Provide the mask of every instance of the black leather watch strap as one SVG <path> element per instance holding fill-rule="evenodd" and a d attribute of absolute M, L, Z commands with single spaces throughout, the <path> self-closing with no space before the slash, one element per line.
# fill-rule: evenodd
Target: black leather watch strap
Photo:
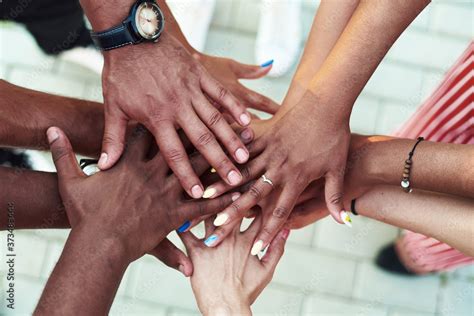
<path fill-rule="evenodd" d="M 104 50 L 109 50 L 127 45 L 132 44 L 136 42 L 125 23 L 106 31 L 100 32 L 92 32 L 91 37 L 94 43 L 99 49 Z"/>

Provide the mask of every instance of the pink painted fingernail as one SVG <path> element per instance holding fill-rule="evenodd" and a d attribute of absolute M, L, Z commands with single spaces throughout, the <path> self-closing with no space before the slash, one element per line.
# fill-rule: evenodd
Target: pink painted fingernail
<path fill-rule="evenodd" d="M 249 156 L 248 152 L 242 148 L 240 148 L 236 150 L 235 154 L 238 162 L 243 163 L 244 163 L 248 160 Z"/>
<path fill-rule="evenodd" d="M 236 185 L 240 183 L 242 179 L 242 177 L 239 173 L 234 170 L 233 170 L 229 172 L 227 176 L 228 180 L 231 185 Z"/>
<path fill-rule="evenodd" d="M 195 199 L 201 198 L 203 194 L 203 189 L 198 185 L 196 185 L 192 187 L 191 191 L 193 198 L 197 198 Z"/>
<path fill-rule="evenodd" d="M 108 159 L 108 154 L 104 152 L 104 153 L 101 154 L 98 164 L 100 168 L 103 168 L 106 163 L 107 163 Z"/>
<path fill-rule="evenodd" d="M 242 124 L 246 126 L 247 125 L 249 124 L 251 119 L 249 115 L 246 113 L 240 115 L 240 120 Z"/>

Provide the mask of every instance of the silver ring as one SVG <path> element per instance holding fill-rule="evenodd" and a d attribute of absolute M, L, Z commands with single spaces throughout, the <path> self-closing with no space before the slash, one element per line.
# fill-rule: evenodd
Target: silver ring
<path fill-rule="evenodd" d="M 263 182 L 268 184 L 272 186 L 273 187 L 274 185 L 272 181 L 264 175 L 261 176 Z"/>

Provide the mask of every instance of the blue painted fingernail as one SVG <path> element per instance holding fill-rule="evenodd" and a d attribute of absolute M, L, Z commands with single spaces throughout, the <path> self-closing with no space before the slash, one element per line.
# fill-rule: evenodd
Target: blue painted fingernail
<path fill-rule="evenodd" d="M 204 241 L 205 245 L 209 247 L 213 245 L 218 238 L 218 236 L 216 235 L 212 235 L 210 236 Z"/>
<path fill-rule="evenodd" d="M 186 221 L 183 225 L 179 227 L 177 231 L 180 233 L 184 232 L 189 228 L 191 223 L 190 221 Z"/>
<path fill-rule="evenodd" d="M 272 60 L 274 59 L 270 60 L 262 64 L 261 63 L 261 67 L 267 67 L 273 64 L 274 60 Z"/>

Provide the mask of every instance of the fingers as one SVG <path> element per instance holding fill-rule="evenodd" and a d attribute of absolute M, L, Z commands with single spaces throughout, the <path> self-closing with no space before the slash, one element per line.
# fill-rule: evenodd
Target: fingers
<path fill-rule="evenodd" d="M 150 124 L 147 128 L 151 131 L 155 138 L 160 149 L 160 153 L 164 158 L 169 166 L 173 171 L 175 175 L 186 192 L 193 198 L 201 198 L 203 193 L 203 188 L 201 183 L 194 171 L 189 160 L 183 145 L 174 127 L 171 123 L 164 123 L 162 122 L 160 127 Z"/>
<path fill-rule="evenodd" d="M 264 218 L 261 230 L 252 248 L 251 253 L 252 255 L 256 255 L 268 245 L 272 241 L 274 237 L 283 226 L 284 225 L 292 210 L 300 193 L 301 193 L 298 189 L 294 188 L 290 188 L 287 185 L 283 190 L 274 209 L 269 218 Z"/>
<path fill-rule="evenodd" d="M 124 148 L 128 119 L 120 110 L 106 110 L 110 107 L 105 106 L 106 109 L 105 114 L 105 125 L 102 146 L 102 152 L 97 166 L 102 170 L 105 170 L 110 168 L 118 161 L 122 154 Z"/>
<path fill-rule="evenodd" d="M 274 271 L 284 252 L 285 245 L 290 233 L 290 230 L 285 228 L 286 229 L 281 230 L 273 240 L 270 245 L 265 255 L 260 261 L 270 274 L 273 275 Z"/>
<path fill-rule="evenodd" d="M 292 229 L 299 229 L 309 225 L 325 217 L 329 214 L 324 199 L 320 198 L 316 198 L 307 201 L 303 203 L 296 205 L 290 215 L 286 223 L 285 222 L 285 227 Z"/>
<path fill-rule="evenodd" d="M 187 220 L 191 220 L 197 218 L 207 215 L 211 215 L 223 210 L 233 201 L 238 199 L 240 197 L 240 193 L 231 193 L 233 194 L 228 194 L 215 199 L 207 200 L 186 202 L 182 208 L 180 208 L 184 211 L 180 211 L 180 216 L 183 222 Z"/>
<path fill-rule="evenodd" d="M 265 168 L 265 159 L 254 159 L 242 167 L 240 171 L 242 175 L 242 179 L 241 183 L 247 183 L 247 182 L 257 178 L 264 172 Z M 234 188 L 223 181 L 219 181 L 207 187 L 203 196 L 206 198 L 210 198 L 218 196 Z"/>
<path fill-rule="evenodd" d="M 182 241 L 186 249 L 189 254 L 192 254 L 195 248 L 200 247 L 199 240 L 193 233 L 188 231 L 188 232 L 179 233 L 178 235 Z"/>
<path fill-rule="evenodd" d="M 274 114 L 279 110 L 279 105 L 275 102 L 269 98 L 247 88 L 242 85 L 238 92 L 238 96 L 244 100 L 249 106 L 251 108 L 265 112 L 270 114 Z"/>
<path fill-rule="evenodd" d="M 251 118 L 244 105 L 228 90 L 224 87 L 216 80 L 209 75 L 207 74 L 201 77 L 201 87 L 204 92 L 211 98 L 218 103 L 229 112 L 232 116 L 240 125 L 245 126 L 250 125 Z"/>
<path fill-rule="evenodd" d="M 70 178 L 81 177 L 85 175 L 80 168 L 78 164 L 70 142 L 69 140 L 62 130 L 56 127 L 50 127 L 47 131 L 47 137 L 55 166 L 57 170 L 59 178 L 65 179 Z"/>
<path fill-rule="evenodd" d="M 140 125 L 134 127 L 129 136 L 127 140 L 126 147 L 123 155 L 125 160 L 131 161 L 135 161 L 138 159 L 145 159 L 149 151 L 151 143 L 151 134 L 146 130 L 144 126 Z"/>
<path fill-rule="evenodd" d="M 273 186 L 265 182 L 260 178 L 252 184 L 248 191 L 235 201 L 222 212 L 218 214 L 214 223 L 215 226 L 221 226 L 239 219 L 243 218 L 253 206 L 257 205 L 257 203 L 269 194 L 272 190 Z M 271 180 L 272 178 L 270 175 L 269 177 Z"/>
<path fill-rule="evenodd" d="M 154 256 L 168 266 L 183 273 L 187 277 L 191 276 L 193 272 L 193 266 L 191 261 L 184 253 L 184 252 L 177 248 L 172 242 L 165 238 L 159 245 L 149 252 L 149 254 Z"/>
<path fill-rule="evenodd" d="M 330 213 L 336 221 L 347 226 L 352 227 L 351 219 L 348 213 L 344 211 L 343 200 L 343 177 L 342 173 L 336 173 L 328 173 L 325 178 L 325 197 L 327 206 Z"/>
<path fill-rule="evenodd" d="M 259 65 L 251 65 L 240 63 L 236 61 L 232 60 L 230 66 L 234 72 L 237 77 L 241 79 L 257 79 L 262 77 L 268 74 L 272 67 L 272 64 L 271 64 L 267 66 L 263 67 Z"/>
<path fill-rule="evenodd" d="M 249 157 L 249 153 L 239 137 L 238 137 L 234 131 L 226 121 L 221 113 L 211 105 L 203 95 L 197 97 L 193 101 L 194 108 L 201 119 L 220 141 L 238 163 L 246 163 Z"/>
<path fill-rule="evenodd" d="M 191 123 L 180 122 L 182 127 L 189 139 L 194 145 L 196 148 L 216 170 L 223 180 L 224 179 L 229 185 L 238 185 L 241 181 L 241 174 L 224 152 L 220 146 L 214 135 L 200 120 L 196 115 L 196 114 L 190 111 L 187 115 L 187 122 L 193 122 Z"/>

